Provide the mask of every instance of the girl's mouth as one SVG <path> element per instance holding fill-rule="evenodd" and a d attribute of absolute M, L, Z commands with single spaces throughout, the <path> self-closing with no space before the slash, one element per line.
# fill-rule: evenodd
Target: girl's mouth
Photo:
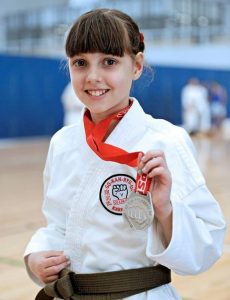
<path fill-rule="evenodd" d="M 89 95 L 98 97 L 105 94 L 105 93 L 109 91 L 108 89 L 100 89 L 98 90 L 86 90 L 86 91 Z"/>

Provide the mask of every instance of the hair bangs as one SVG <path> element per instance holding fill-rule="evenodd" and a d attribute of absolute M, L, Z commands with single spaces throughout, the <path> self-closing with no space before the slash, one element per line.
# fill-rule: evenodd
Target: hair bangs
<path fill-rule="evenodd" d="M 130 48 L 128 41 L 127 34 L 125 28 L 121 22 L 117 22 L 116 18 L 112 18 L 109 14 L 92 15 L 89 17 L 90 13 L 87 13 L 84 18 L 75 23 L 69 33 L 66 43 L 66 53 L 68 57 L 72 57 L 81 53 L 94 53 L 99 52 L 113 55 L 122 57 L 126 51 Z"/>

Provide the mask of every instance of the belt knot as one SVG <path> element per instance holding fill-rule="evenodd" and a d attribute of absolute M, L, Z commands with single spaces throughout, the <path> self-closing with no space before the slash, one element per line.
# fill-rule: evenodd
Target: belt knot
<path fill-rule="evenodd" d="M 73 280 L 73 275 L 74 273 L 67 269 L 64 269 L 61 273 L 59 279 L 54 282 L 48 284 L 42 289 L 43 293 L 38 293 L 38 294 L 35 300 L 50 300 L 54 298 L 60 298 L 65 300 L 69 300 L 74 294 L 74 290 L 73 285 L 74 287 Z"/>

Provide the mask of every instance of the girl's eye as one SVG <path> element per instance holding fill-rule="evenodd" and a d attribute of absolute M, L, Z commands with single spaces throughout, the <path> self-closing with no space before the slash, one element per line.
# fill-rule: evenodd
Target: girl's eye
<path fill-rule="evenodd" d="M 115 64 L 116 64 L 116 60 L 115 60 L 111 58 L 108 58 L 104 60 L 104 64 L 107 66 L 111 66 Z"/>
<path fill-rule="evenodd" d="M 75 61 L 74 60 L 74 65 L 77 67 L 82 67 L 86 66 L 86 63 L 84 59 L 79 59 Z"/>

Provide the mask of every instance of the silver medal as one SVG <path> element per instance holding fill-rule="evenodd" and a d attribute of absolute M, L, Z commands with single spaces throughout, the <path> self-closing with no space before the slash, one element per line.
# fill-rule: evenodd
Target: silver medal
<path fill-rule="evenodd" d="M 131 227 L 137 229 L 135 230 L 140 230 L 144 229 L 148 227 L 152 224 L 154 216 L 154 213 L 152 201 L 150 193 L 146 194 L 148 195 L 143 195 L 138 193 L 132 192 L 127 201 L 124 207 L 123 214 L 123 215 L 127 220 L 129 224 Z"/>

